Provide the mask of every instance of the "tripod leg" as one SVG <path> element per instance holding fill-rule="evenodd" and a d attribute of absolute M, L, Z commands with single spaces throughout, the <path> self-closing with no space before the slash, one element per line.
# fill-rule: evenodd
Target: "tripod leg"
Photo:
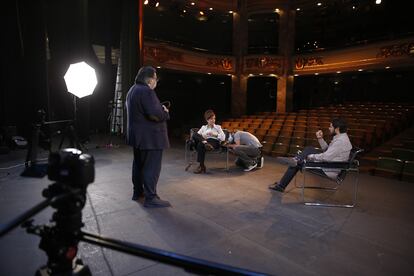
<path fill-rule="evenodd" d="M 65 137 L 65 133 L 63 132 L 59 146 L 58 150 L 59 148 L 59 150 L 62 149 L 63 144 Z"/>

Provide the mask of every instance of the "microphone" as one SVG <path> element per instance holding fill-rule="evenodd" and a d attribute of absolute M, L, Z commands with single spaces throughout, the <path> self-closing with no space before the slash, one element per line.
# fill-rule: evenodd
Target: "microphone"
<path fill-rule="evenodd" d="M 171 105 L 171 102 L 169 101 L 165 101 L 160 104 L 163 105 L 168 109 L 170 109 Z"/>

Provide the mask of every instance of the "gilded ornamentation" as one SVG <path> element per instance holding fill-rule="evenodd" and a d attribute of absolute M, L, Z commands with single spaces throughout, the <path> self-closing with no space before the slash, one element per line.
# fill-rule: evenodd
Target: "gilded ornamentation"
<path fill-rule="evenodd" d="M 299 70 L 302 69 L 304 69 L 306 67 L 310 67 L 319 65 L 323 65 L 324 63 L 322 59 L 322 57 L 298 57 L 295 62 L 295 68 Z"/>
<path fill-rule="evenodd" d="M 411 43 L 406 43 L 391 45 L 383 47 L 381 47 L 379 53 L 377 54 L 377 58 L 382 58 L 395 57 L 407 55 L 413 55 L 414 53 L 414 42 L 409 42 Z"/>
<path fill-rule="evenodd" d="M 253 67 L 264 69 L 280 69 L 282 66 L 282 62 L 280 58 L 266 57 L 259 57 L 257 58 L 247 58 L 245 62 L 246 62 L 246 68 L 255 68 Z"/>
<path fill-rule="evenodd" d="M 144 47 L 144 55 L 151 57 L 155 60 L 160 63 L 164 63 L 171 60 L 181 61 L 182 59 L 182 53 L 163 47 L 158 47 L 146 46 L 148 47 Z"/>
<path fill-rule="evenodd" d="M 232 65 L 232 60 L 228 58 L 218 59 L 220 58 L 208 58 L 207 63 L 206 61 L 206 66 L 209 66 L 222 68 L 225 70 L 230 70 L 233 68 Z"/>

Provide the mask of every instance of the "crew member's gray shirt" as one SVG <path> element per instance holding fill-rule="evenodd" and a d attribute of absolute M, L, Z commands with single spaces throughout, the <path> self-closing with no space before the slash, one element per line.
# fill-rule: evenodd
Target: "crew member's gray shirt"
<path fill-rule="evenodd" d="M 242 131 L 237 131 L 234 135 L 234 141 L 240 141 L 240 144 L 243 145 L 251 146 L 257 148 L 262 147 L 262 145 L 259 141 L 255 136 L 248 132 Z"/>

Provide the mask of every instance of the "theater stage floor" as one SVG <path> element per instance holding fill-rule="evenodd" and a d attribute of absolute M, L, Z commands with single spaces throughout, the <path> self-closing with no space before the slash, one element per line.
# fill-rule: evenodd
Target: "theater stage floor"
<path fill-rule="evenodd" d="M 414 217 L 413 206 L 414 184 L 361 174 L 360 179 L 358 205 L 354 209 L 310 207 L 301 204 L 300 189 L 294 189 L 292 184 L 288 187 L 289 193 L 281 194 L 268 190 L 268 185 L 279 178 L 286 168 L 276 163 L 274 158 L 266 157 L 264 168 L 246 173 L 235 167 L 233 163 L 229 172 L 223 171 L 224 157 L 219 155 L 209 155 L 207 163 L 210 172 L 202 176 L 184 171 L 184 150 L 180 143 L 165 152 L 162 171 L 158 187 L 160 196 L 172 203 L 172 208 L 148 209 L 131 200 L 131 168 L 132 154 L 130 148 L 124 146 L 110 149 L 89 147 L 96 160 L 96 181 L 88 187 L 88 201 L 83 211 L 85 230 L 122 240 L 275 275 L 414 275 Z M 178 275 L 187 275 L 184 270 L 80 242 L 80 257 L 91 268 L 93 275 Z M 48 179 L 23 178 L 19 176 L 22 167 L 0 170 L 0 223 L 3 224 L 42 200 L 41 191 L 51 183 Z M 39 237 L 27 233 L 21 228 L 17 228 L 6 236 L 0 239 L 0 275 L 33 275 L 37 268 L 48 260 L 42 250 L 38 249 Z M 1 156 L 1 168 L 22 163 L 25 154 L 21 151 Z M 35 217 L 35 223 L 46 223 L 54 211 L 50 208 Z"/>

